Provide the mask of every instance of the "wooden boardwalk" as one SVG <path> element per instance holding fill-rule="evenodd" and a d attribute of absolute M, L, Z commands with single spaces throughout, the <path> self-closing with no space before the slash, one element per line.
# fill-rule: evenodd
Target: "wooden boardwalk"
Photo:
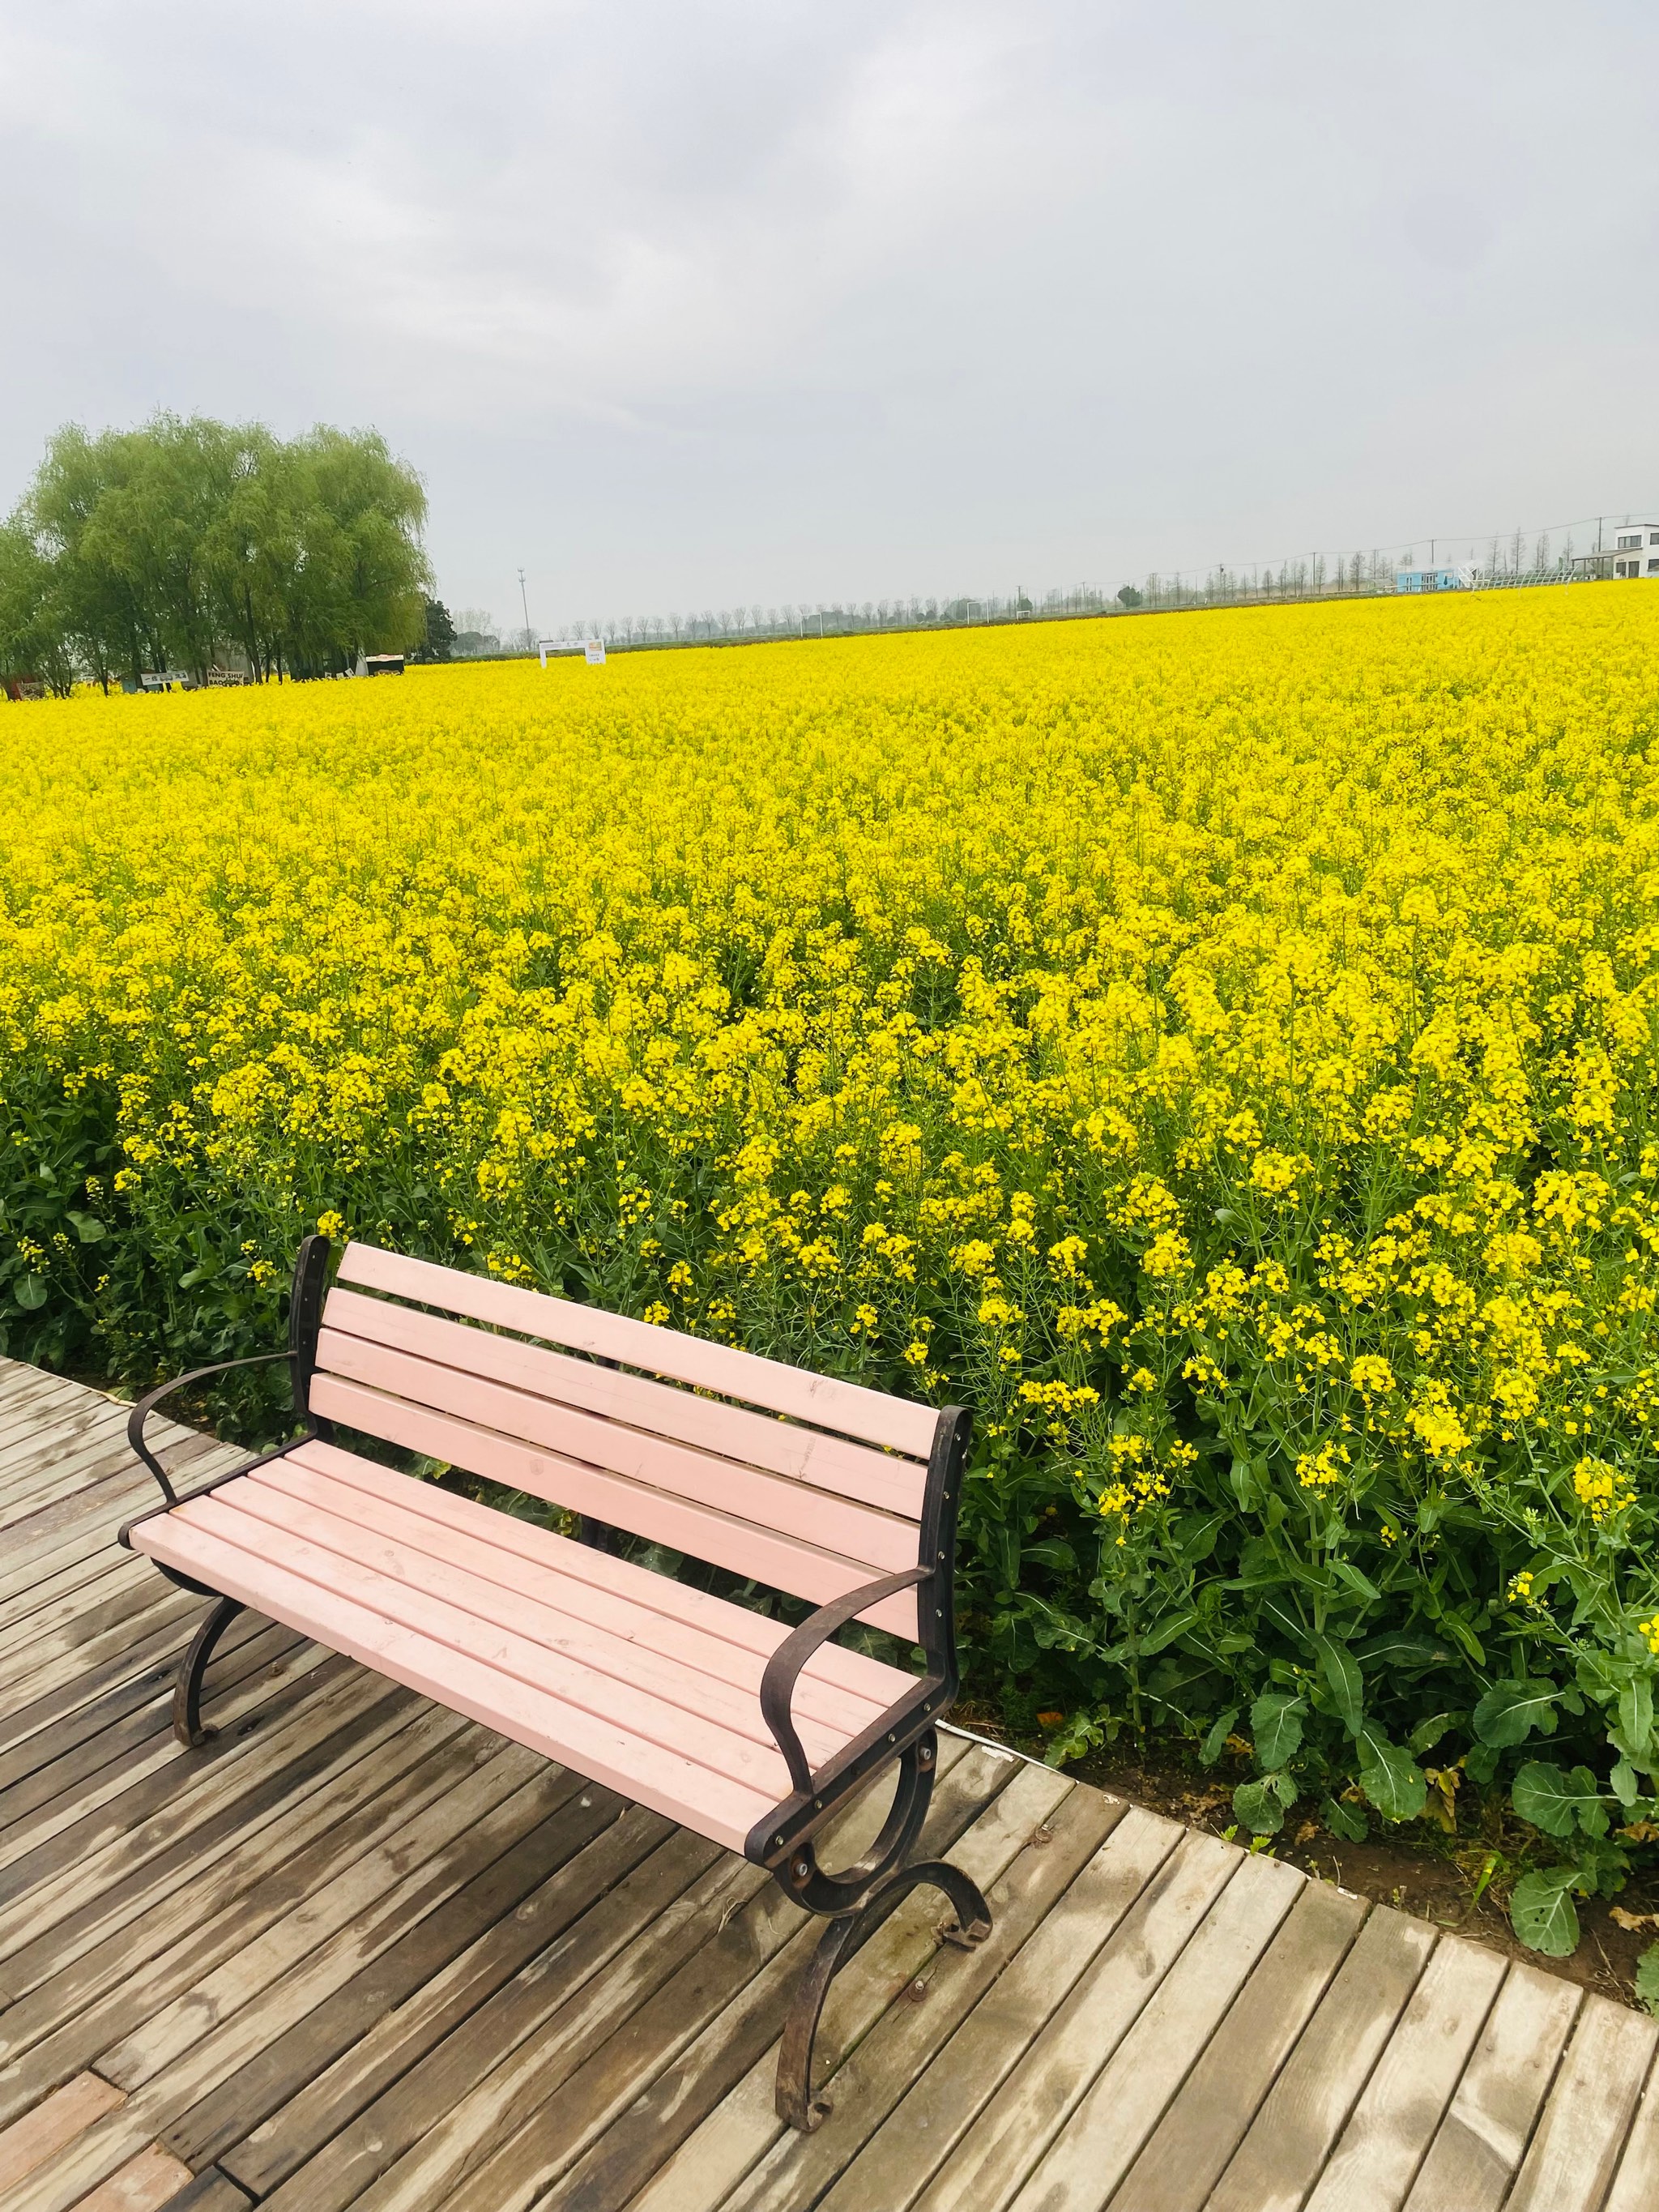
<path fill-rule="evenodd" d="M 773 2048 L 787 1994 L 816 1933 L 759 1872 L 690 1834 L 255 1618 L 237 1622 L 209 1676 L 212 1744 L 187 1755 L 169 1732 L 170 1672 L 203 1607 L 111 1540 L 153 1492 L 126 1455 L 123 1410 L 87 1389 L 0 1363 L 0 2212 L 499 2212 L 538 2204 L 568 2212 L 1127 2212 L 1650 2211 L 1659 2202 L 1656 2024 L 1550 1977 L 959 1736 L 942 1759 L 931 1836 L 991 1893 L 995 1935 L 975 1953 L 940 1946 L 939 1900 L 918 1892 L 840 1978 L 824 2023 L 834 2115 L 810 2138 L 783 2131 L 771 2112 Z M 174 1453 L 204 1474 L 231 1462 L 222 1447 L 174 1431 Z"/>

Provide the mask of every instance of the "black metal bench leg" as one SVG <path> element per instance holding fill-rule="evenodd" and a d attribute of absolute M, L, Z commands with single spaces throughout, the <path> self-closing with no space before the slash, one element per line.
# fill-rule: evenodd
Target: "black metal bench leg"
<path fill-rule="evenodd" d="M 173 1708 L 173 1727 L 179 1741 L 187 1748 L 202 1747 L 217 1732 L 201 1724 L 200 1705 L 203 1680 L 209 1660 L 222 1633 L 243 1607 L 240 1601 L 221 1596 L 204 1620 L 191 1644 L 176 1680 Z"/>
<path fill-rule="evenodd" d="M 811 2133 L 831 2112 L 830 2101 L 811 2094 L 814 2043 L 820 2018 L 833 1977 L 916 1886 L 929 1885 L 943 1892 L 957 1914 L 955 1928 L 945 1931 L 946 1939 L 969 1947 L 982 1942 L 991 1932 L 991 1913 L 981 1891 L 969 1875 L 946 1861 L 915 1862 L 896 1872 L 861 1908 L 831 1919 L 801 1979 L 784 2029 L 775 2085 L 775 2108 L 780 2118 L 799 2131 Z"/>

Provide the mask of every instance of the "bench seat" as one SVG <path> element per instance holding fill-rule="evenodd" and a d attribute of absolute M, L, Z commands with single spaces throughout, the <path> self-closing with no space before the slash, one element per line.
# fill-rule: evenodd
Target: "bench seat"
<path fill-rule="evenodd" d="M 250 1606 L 735 1850 L 791 1791 L 789 1774 L 760 1710 L 761 1674 L 789 1629 L 763 1615 L 315 1438 L 131 1529 L 133 1546 L 193 1580 Z M 915 1688 L 913 1675 L 830 1642 L 811 1654 L 795 1689 L 794 1719 L 805 1750 L 817 1769 Z"/>

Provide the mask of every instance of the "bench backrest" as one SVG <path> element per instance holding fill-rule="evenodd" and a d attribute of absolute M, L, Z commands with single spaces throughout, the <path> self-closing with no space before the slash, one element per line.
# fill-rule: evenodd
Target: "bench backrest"
<path fill-rule="evenodd" d="M 941 1587 L 888 1598 L 862 1616 L 876 1626 L 932 1648 L 950 1636 L 949 1550 L 965 1419 L 684 1334 L 354 1242 L 346 1247 L 321 1316 L 307 1393 L 313 1414 L 457 1467 L 818 1604 L 875 1578 L 921 1565 L 924 1540 L 941 1550 Z"/>

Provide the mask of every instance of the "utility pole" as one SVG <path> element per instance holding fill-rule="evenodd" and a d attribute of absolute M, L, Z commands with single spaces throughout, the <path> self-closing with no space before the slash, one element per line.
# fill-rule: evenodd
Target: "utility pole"
<path fill-rule="evenodd" d="M 527 650 L 531 641 L 531 627 L 528 618 L 526 584 L 526 572 L 520 566 L 517 571 L 521 590 L 521 605 L 523 608 L 525 633 Z"/>

